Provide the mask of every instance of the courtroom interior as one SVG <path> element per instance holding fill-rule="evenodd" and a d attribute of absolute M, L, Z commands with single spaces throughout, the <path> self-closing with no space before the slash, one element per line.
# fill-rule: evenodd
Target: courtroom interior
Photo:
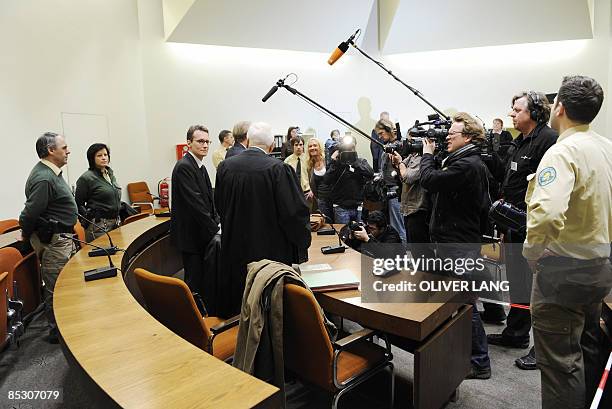
<path fill-rule="evenodd" d="M 612 409 L 612 106 L 612 5 L 610 0 L 431 0 L 258 0 L 4 0 L 0 2 L 0 122 L 5 128 L 1 158 L 3 179 L 0 206 L 0 407 L 23 408 L 229 408 Z"/>

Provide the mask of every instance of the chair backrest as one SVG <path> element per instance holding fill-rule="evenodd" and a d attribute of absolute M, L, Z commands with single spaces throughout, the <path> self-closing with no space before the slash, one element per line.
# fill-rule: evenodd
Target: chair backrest
<path fill-rule="evenodd" d="M 78 240 L 85 241 L 86 241 L 85 229 L 84 229 L 79 220 L 77 220 L 76 224 L 75 224 L 73 229 L 77 236 Z M 83 246 L 85 245 L 81 245 L 81 247 Z"/>
<path fill-rule="evenodd" d="M 136 221 L 150 216 L 150 213 L 138 213 L 140 214 L 133 215 L 126 218 L 122 223 L 122 225 L 126 225 L 128 224 Z"/>
<path fill-rule="evenodd" d="M 34 311 L 41 302 L 41 292 L 42 282 L 40 274 L 38 260 L 35 252 L 31 252 L 19 261 L 15 266 L 13 273 L 13 279 L 17 284 L 18 292 L 17 297 L 25 303 L 22 311 L 24 316 L 26 316 Z"/>
<path fill-rule="evenodd" d="M 140 202 L 152 202 L 152 196 L 149 188 L 146 182 L 142 181 L 140 182 L 129 183 L 127 186 L 129 199 L 130 199 L 131 203 Z"/>
<path fill-rule="evenodd" d="M 20 252 L 16 249 L 12 247 L 7 247 L 3 248 L 0 248 L 0 273 L 7 272 L 8 274 L 7 283 L 10 297 L 14 297 L 13 290 L 14 271 L 18 262 L 22 260 L 22 256 Z"/>
<path fill-rule="evenodd" d="M 12 231 L 17 230 L 20 228 L 18 220 L 14 219 L 7 219 L 5 220 L 0 220 L 0 234 L 3 234 Z"/>
<path fill-rule="evenodd" d="M 283 328 L 284 338 L 283 342 L 285 367 L 298 374 L 303 379 L 327 389 L 332 382 L 332 376 L 333 348 L 325 326 L 318 302 L 310 291 L 300 286 L 292 284 L 286 284 L 284 288 Z"/>
<path fill-rule="evenodd" d="M 0 273 L 0 351 L 8 340 L 7 337 L 7 321 L 8 323 L 7 308 L 8 308 L 7 301 L 6 292 L 9 286 L 8 283 L 8 272 Z"/>
<path fill-rule="evenodd" d="M 206 351 L 208 346 L 208 340 L 211 334 L 202 317 L 196 305 L 190 290 L 184 282 L 176 278 L 158 275 L 137 267 L 134 272 L 136 280 L 147 307 L 147 311 L 157 320 L 173 332 L 194 345 Z"/>

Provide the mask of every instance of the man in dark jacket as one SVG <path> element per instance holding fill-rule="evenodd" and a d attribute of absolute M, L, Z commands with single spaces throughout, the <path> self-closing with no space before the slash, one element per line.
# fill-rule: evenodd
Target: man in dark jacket
<path fill-rule="evenodd" d="M 431 193 L 433 204 L 430 225 L 430 234 L 432 242 L 436 244 L 436 256 L 441 259 L 464 260 L 475 259 L 480 255 L 481 239 L 490 203 L 487 182 L 487 169 L 481 159 L 479 144 L 485 141 L 484 129 L 473 117 L 461 111 L 455 115 L 446 139 L 448 156 L 442 161 L 441 168 L 437 168 L 433 155 L 435 144 L 427 140 L 423 141 L 423 156 L 421 162 L 420 184 Z M 491 372 L 487 341 L 482 322 L 474 301 L 472 313 L 472 355 L 471 360 L 472 368 L 467 378 L 486 379 L 490 378 Z"/>
<path fill-rule="evenodd" d="M 363 190 L 367 180 L 372 179 L 375 174 L 366 160 L 362 158 L 355 158 L 348 160 L 344 158 L 352 154 L 356 156 L 354 139 L 350 138 L 343 139 L 331 156 L 332 161 L 324 177 L 324 183 L 330 187 L 330 196 L 333 203 L 334 219 L 335 223 L 346 224 L 350 221 L 361 221 L 361 207 L 363 200 Z"/>
<path fill-rule="evenodd" d="M 185 275 L 185 281 L 191 290 L 200 293 L 210 313 L 215 312 L 215 289 L 208 285 L 204 285 L 205 264 L 204 254 L 207 247 L 219 229 L 219 219 L 215 210 L 213 198 L 212 185 L 206 169 L 203 163 L 203 158 L 207 155 L 210 144 L 210 138 L 207 128 L 201 125 L 194 125 L 187 130 L 187 142 L 189 150 L 183 158 L 176 163 L 172 173 L 172 195 L 171 242 L 181 251 Z M 214 271 L 207 271 L 208 274 L 214 274 Z"/>
<path fill-rule="evenodd" d="M 222 251 L 224 262 L 223 282 L 221 286 L 224 294 L 220 316 L 229 316 L 239 313 L 244 290 L 248 263 L 264 259 L 281 262 L 288 265 L 305 261 L 311 240 L 309 211 L 301 188 L 297 184 L 295 172 L 292 167 L 268 155 L 275 145 L 270 125 L 263 123 L 253 123 L 248 130 L 249 148 L 239 155 L 226 159 L 219 165 L 216 178 L 215 201 L 221 218 L 222 234 Z"/>
<path fill-rule="evenodd" d="M 545 94 L 531 91 L 519 93 L 513 97 L 511 116 L 515 128 L 522 133 L 515 140 L 516 147 L 509 157 L 504 182 L 502 186 L 502 196 L 504 200 L 522 210 L 526 210 L 525 197 L 528 184 L 528 176 L 536 173 L 539 164 L 546 151 L 557 142 L 558 133 L 547 125 L 550 115 L 550 106 Z M 510 299 L 513 304 L 529 305 L 531 293 L 532 275 L 526 259 L 522 256 L 522 245 L 526 237 L 525 232 L 506 231 L 504 239 L 507 276 L 510 284 Z M 530 341 L 531 319 L 530 309 L 511 307 L 507 319 L 507 327 L 499 334 L 488 334 L 488 343 L 513 348 L 528 348 Z M 515 360 L 516 365 L 522 369 L 537 369 L 535 351 L 533 346 L 528 354 Z"/>

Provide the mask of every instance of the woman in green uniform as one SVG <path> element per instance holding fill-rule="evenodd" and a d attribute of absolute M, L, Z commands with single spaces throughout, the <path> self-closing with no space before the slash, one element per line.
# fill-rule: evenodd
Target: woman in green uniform
<path fill-rule="evenodd" d="M 97 225 L 109 231 L 119 226 L 119 212 L 121 204 L 121 187 L 118 185 L 112 170 L 109 166 L 110 158 L 110 151 L 107 145 L 100 143 L 95 143 L 87 149 L 87 157 L 90 168 L 77 179 L 75 197 L 79 212 Z M 104 234 L 103 230 L 82 219 L 83 224 L 86 229 L 86 241 L 91 241 Z"/>

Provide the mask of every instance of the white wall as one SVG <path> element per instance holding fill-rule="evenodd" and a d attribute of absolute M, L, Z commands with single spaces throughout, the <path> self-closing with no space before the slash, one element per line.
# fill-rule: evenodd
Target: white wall
<path fill-rule="evenodd" d="M 218 132 L 241 120 L 269 121 L 277 133 L 285 134 L 287 127 L 296 124 L 304 130 L 314 129 L 320 139 L 325 139 L 332 128 L 344 128 L 285 90 L 280 90 L 265 105 L 260 99 L 278 79 L 293 71 L 301 77 L 295 87 L 369 133 L 379 111 L 386 110 L 407 129 L 415 119 L 422 119 L 431 111 L 419 100 L 352 49 L 333 68 L 327 65 L 328 54 L 164 43 L 161 0 L 93 0 L 78 2 L 63 0 L 10 0 L 0 6 L 0 45 L 4 55 L 15 57 L 0 59 L 0 121 L 8 138 L 1 161 L 8 197 L 0 201 L 0 218 L 16 217 L 23 204 L 23 187 L 31 166 L 35 163 L 34 140 L 44 130 L 60 130 L 60 112 L 81 112 L 105 115 L 109 118 L 109 138 L 113 155 L 113 165 L 123 185 L 144 178 L 153 189 L 159 179 L 170 175 L 175 160 L 174 145 L 184 141 L 187 127 L 197 122 L 208 126 L 216 149 Z M 476 113 L 488 123 L 496 116 L 506 119 L 511 97 L 517 91 L 531 89 L 553 92 L 557 90 L 563 75 L 578 73 L 594 76 L 612 96 L 610 53 L 610 5 L 608 0 L 595 0 L 595 40 L 555 44 L 536 44 L 438 52 L 386 57 L 384 63 L 405 81 L 420 90 L 440 108 L 461 110 Z M 603 133 L 612 126 L 609 109 L 605 106 L 594 126 Z M 368 142 L 358 138 L 358 148 L 364 156 L 368 151 Z M 215 173 L 208 156 L 207 165 L 212 178 Z"/>
<path fill-rule="evenodd" d="M 112 165 L 122 186 L 133 180 L 141 180 L 149 174 L 148 142 L 146 137 L 143 100 L 141 64 L 136 1 L 119 0 L 91 0 L 81 1 L 55 0 L 5 0 L 0 5 L 0 101 L 0 122 L 3 132 L 0 162 L 3 184 L 0 205 L 0 219 L 17 217 L 23 206 L 25 181 L 37 158 L 34 145 L 36 138 L 45 131 L 62 132 L 62 112 L 97 114 L 108 118 L 108 139 L 112 152 Z M 73 169 L 70 179 L 73 184 L 81 170 Z M 85 158 L 85 151 L 72 151 L 71 156 Z M 92 135 L 66 135 L 69 143 L 71 138 L 88 138 Z"/>

